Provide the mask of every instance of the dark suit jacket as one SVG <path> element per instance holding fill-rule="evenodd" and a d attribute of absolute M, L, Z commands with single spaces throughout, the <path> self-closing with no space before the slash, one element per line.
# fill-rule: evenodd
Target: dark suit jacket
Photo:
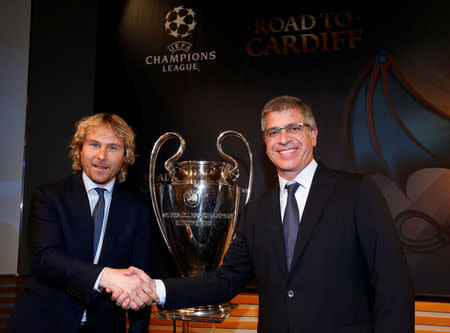
<path fill-rule="evenodd" d="M 291 270 L 287 270 L 285 259 L 278 184 L 259 199 L 247 205 L 245 216 L 239 223 L 239 230 L 229 249 L 220 270 L 184 280 L 164 280 L 167 294 L 165 308 L 176 308 L 191 305 L 212 304 L 229 300 L 237 294 L 255 274 L 258 281 L 259 303 L 258 331 L 263 332 L 281 333 L 288 332 L 384 332 L 413 332 L 414 302 L 411 282 L 405 257 L 392 222 L 392 218 L 382 195 L 375 184 L 366 177 L 331 170 L 320 163 L 315 173 L 300 225 Z"/>
<path fill-rule="evenodd" d="M 87 321 L 92 332 L 126 332 L 126 313 L 114 304 L 108 296 L 93 291 L 94 284 L 103 267 L 126 268 L 132 265 L 140 268 L 148 272 L 150 264 L 150 217 L 148 207 L 140 202 L 129 193 L 116 181 L 113 192 L 103 244 L 98 264 L 93 265 L 93 224 L 87 195 L 80 173 L 53 184 L 42 186 L 33 194 L 31 210 L 30 231 L 31 250 L 33 254 L 31 262 L 33 276 L 19 299 L 5 332 L 44 332 L 48 333 L 59 332 L 77 332 L 84 311 L 87 310 Z M 147 307 L 139 312 L 129 311 L 130 321 L 130 332 L 147 332 L 149 323 L 150 308 Z"/>

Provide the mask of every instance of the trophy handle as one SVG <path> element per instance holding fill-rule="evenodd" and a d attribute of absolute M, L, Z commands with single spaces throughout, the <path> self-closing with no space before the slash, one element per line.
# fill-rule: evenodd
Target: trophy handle
<path fill-rule="evenodd" d="M 253 184 L 253 158 L 251 150 L 248 142 L 243 135 L 236 131 L 232 130 L 221 132 L 217 139 L 217 143 L 216 143 L 218 151 L 223 158 L 233 163 L 234 166 L 232 170 L 229 171 L 235 181 L 239 177 L 239 173 L 238 164 L 236 160 L 230 156 L 224 153 L 221 145 L 222 139 L 228 136 L 236 136 L 242 140 L 245 144 L 247 148 L 249 156 L 250 166 L 250 171 L 249 176 L 248 187 L 245 191 L 243 188 L 243 192 L 246 192 L 246 198 L 245 205 L 248 202 L 251 195 Z"/>
<path fill-rule="evenodd" d="M 161 147 L 164 142 L 173 137 L 177 137 L 180 141 L 180 144 L 177 152 L 171 157 L 166 161 L 164 165 L 170 176 L 172 175 L 173 171 L 169 164 L 179 159 L 183 153 L 185 149 L 185 141 L 183 137 L 179 134 L 175 132 L 168 132 L 159 137 L 159 139 L 155 143 L 151 154 L 149 170 L 149 183 L 151 198 L 153 209 L 157 219 L 158 225 L 163 236 L 165 242 L 170 251 L 173 253 L 172 249 L 168 241 L 167 234 L 160 210 L 158 205 L 156 192 L 155 173 L 155 168 L 156 164 L 157 156 Z"/>

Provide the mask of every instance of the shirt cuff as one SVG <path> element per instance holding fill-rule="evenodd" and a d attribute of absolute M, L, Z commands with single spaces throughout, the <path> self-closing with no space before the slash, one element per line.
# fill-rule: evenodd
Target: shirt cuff
<path fill-rule="evenodd" d="M 96 280 L 96 281 L 93 288 L 94 290 L 95 291 L 100 292 L 103 291 L 98 288 L 99 284 L 100 281 L 105 269 L 107 269 L 105 268 L 107 267 L 103 268 Z"/>
<path fill-rule="evenodd" d="M 155 278 L 156 288 L 156 292 L 160 299 L 161 300 L 157 303 L 154 303 L 158 305 L 163 305 L 165 304 L 166 296 L 166 291 L 165 286 L 162 280 L 156 279 Z"/>

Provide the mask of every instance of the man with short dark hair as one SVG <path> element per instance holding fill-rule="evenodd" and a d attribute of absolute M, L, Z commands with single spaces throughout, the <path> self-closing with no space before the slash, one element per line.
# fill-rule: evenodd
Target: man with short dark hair
<path fill-rule="evenodd" d="M 252 277 L 256 276 L 258 282 L 259 304 L 258 331 L 273 333 L 314 333 L 349 332 L 409 333 L 414 331 L 414 297 L 407 263 L 392 221 L 392 216 L 379 189 L 367 176 L 332 170 L 314 159 L 313 150 L 317 143 L 318 129 L 309 105 L 297 97 L 282 96 L 269 101 L 262 111 L 261 122 L 267 155 L 277 169 L 278 183 L 259 198 L 248 204 L 241 218 L 238 231 L 225 256 L 222 265 L 217 271 L 205 273 L 190 278 L 157 280 L 152 281 L 141 272 L 131 269 L 127 274 L 135 272 L 148 281 L 156 288 L 164 308 L 169 309 L 218 303 L 230 300 L 242 290 Z M 111 297 L 123 306 L 127 306 L 129 299 L 118 289 Z"/>

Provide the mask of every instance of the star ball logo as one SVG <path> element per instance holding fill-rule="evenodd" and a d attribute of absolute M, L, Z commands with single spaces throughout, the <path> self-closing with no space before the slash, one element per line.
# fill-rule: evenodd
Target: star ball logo
<path fill-rule="evenodd" d="M 190 8 L 186 8 L 183 6 L 178 6 L 168 11 L 165 17 L 164 27 L 169 36 L 169 40 L 176 39 L 166 47 L 171 54 L 161 55 L 151 55 L 146 57 L 145 62 L 148 66 L 159 66 L 162 72 L 175 72 L 200 71 L 199 62 L 212 61 L 216 59 L 216 51 L 194 51 L 194 46 L 192 42 L 192 34 L 197 25 L 197 20 L 196 13 Z"/>
<path fill-rule="evenodd" d="M 165 29 L 170 32 L 168 33 L 176 38 L 182 38 L 187 36 L 191 34 L 196 26 L 195 13 L 192 9 L 186 9 L 182 6 L 173 9 L 167 13 L 165 20 Z"/>

